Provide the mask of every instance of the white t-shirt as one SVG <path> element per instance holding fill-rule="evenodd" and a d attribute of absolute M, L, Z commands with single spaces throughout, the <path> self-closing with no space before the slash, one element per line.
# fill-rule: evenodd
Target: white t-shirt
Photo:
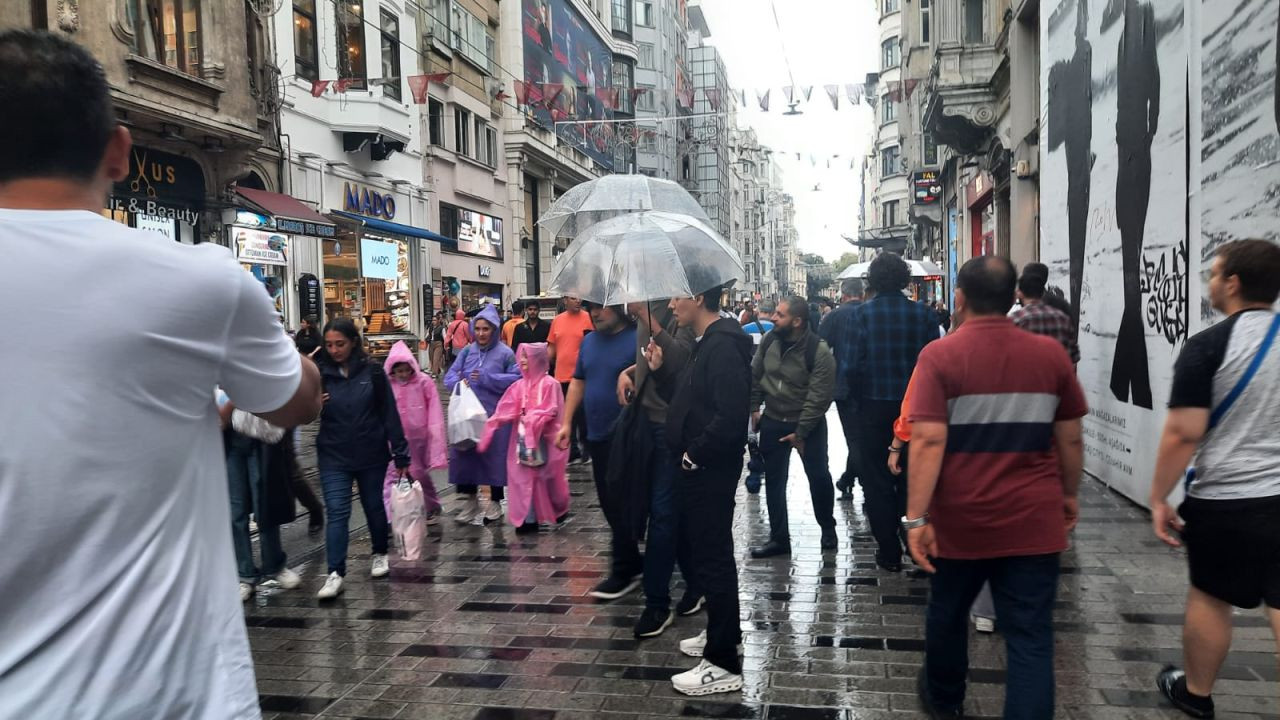
<path fill-rule="evenodd" d="M 0 718 L 152 718 L 215 719 L 259 717 L 255 680 L 238 592 L 230 529 L 226 471 L 212 388 L 220 385 L 238 406 L 256 413 L 280 408 L 294 395 L 301 379 L 300 361 L 261 285 L 217 245 L 185 246 L 84 211 L 0 211 L 0 244 L 7 262 L 0 287 L 5 343 L 0 385 L 0 558 Z"/>

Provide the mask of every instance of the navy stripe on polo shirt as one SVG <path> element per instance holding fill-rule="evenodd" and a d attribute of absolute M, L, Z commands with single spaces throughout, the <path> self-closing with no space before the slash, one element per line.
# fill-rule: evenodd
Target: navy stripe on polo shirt
<path fill-rule="evenodd" d="M 955 334 L 927 346 L 919 358 L 910 404 L 911 422 L 947 423 L 947 447 L 930 509 L 941 558 L 976 559 L 1052 553 L 1066 549 L 1061 470 L 1054 444 L 1054 423 L 1082 417 L 1088 409 L 1069 358 L 1062 346 L 1053 339 L 1024 332 L 1005 318 L 978 318 L 967 321 Z"/>

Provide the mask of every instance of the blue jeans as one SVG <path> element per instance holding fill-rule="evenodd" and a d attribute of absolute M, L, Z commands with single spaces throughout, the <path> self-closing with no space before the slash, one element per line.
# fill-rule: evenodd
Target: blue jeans
<path fill-rule="evenodd" d="M 256 584 L 261 578 L 274 576 L 285 568 L 286 557 L 281 544 L 279 526 L 259 523 L 258 532 L 262 558 L 262 568 L 258 568 L 254 562 L 249 526 L 249 515 L 259 503 L 263 480 L 263 448 L 260 442 L 236 433 L 230 433 L 226 451 L 227 472 L 233 542 L 239 577 L 242 582 Z"/>
<path fill-rule="evenodd" d="M 925 663 L 927 699 L 938 709 L 960 708 L 964 701 L 968 668 L 969 609 L 985 583 L 989 581 L 1007 650 L 1007 673 L 1004 718 L 1008 720 L 1049 720 L 1054 714 L 1054 644 L 1052 614 L 1059 576 L 1059 554 L 979 560 L 934 559 L 937 571 L 932 578 L 926 625 L 926 654 Z"/>
<path fill-rule="evenodd" d="M 665 425 L 646 421 L 653 438 L 653 447 L 649 521 L 645 542 L 643 584 L 647 607 L 667 611 L 671 605 L 670 583 L 678 556 L 684 557 L 679 539 L 679 507 L 677 497 L 677 467 L 665 441 Z M 681 568 L 687 585 L 692 589 L 694 585 L 687 563 L 682 561 Z"/>
<path fill-rule="evenodd" d="M 384 555 L 388 552 L 389 530 L 382 494 L 386 465 L 358 470 L 337 470 L 321 467 L 319 473 L 325 501 L 327 526 L 326 531 L 326 554 L 329 572 L 346 576 L 346 560 L 349 541 L 349 521 L 351 513 L 351 482 L 356 482 L 371 537 L 373 555 Z"/>

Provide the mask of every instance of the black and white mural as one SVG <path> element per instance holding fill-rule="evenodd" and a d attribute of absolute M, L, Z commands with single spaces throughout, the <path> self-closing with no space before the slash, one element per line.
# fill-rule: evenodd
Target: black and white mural
<path fill-rule="evenodd" d="M 1041 258 L 1052 269 L 1051 283 L 1066 289 L 1076 315 L 1082 359 L 1078 373 L 1089 396 L 1091 411 L 1085 422 L 1088 470 L 1131 497 L 1146 498 L 1174 361 L 1189 332 L 1189 286 L 1187 105 L 1188 49 L 1183 0 L 1048 0 L 1041 8 L 1042 37 Z"/>

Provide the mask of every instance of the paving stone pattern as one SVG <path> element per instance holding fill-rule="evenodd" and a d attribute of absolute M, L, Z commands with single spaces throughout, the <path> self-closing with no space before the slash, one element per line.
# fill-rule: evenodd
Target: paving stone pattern
<path fill-rule="evenodd" d="M 799 459 L 795 460 L 789 490 L 793 543 L 792 557 L 752 561 L 746 550 L 768 536 L 764 497 L 739 492 L 735 529 L 745 636 L 744 691 L 694 700 L 673 692 L 669 677 L 696 664 L 678 652 L 677 642 L 704 629 L 705 615 L 679 619 L 661 638 L 637 642 L 631 629 L 644 603 L 640 593 L 603 605 L 586 595 L 608 566 L 607 531 L 587 468 L 571 468 L 574 520 L 560 531 L 518 537 L 510 526 L 461 527 L 449 519 L 432 530 L 421 561 L 394 561 L 389 579 L 370 579 L 367 537 L 354 538 L 345 595 L 324 605 L 313 598 L 325 571 L 322 556 L 299 557 L 306 581 L 300 590 L 259 595 L 245 607 L 264 718 L 419 718 L 430 720 L 626 720 L 681 717 L 783 720 L 854 720 L 922 717 L 913 688 L 922 659 L 927 579 L 915 570 L 895 576 L 875 569 L 873 544 L 858 498 L 837 505 L 842 542 L 839 552 L 822 554 Z M 1056 617 L 1058 718 L 1110 720 L 1183 717 L 1162 704 L 1153 676 L 1165 662 L 1180 662 L 1181 613 L 1186 584 L 1184 559 L 1152 538 L 1144 512 L 1095 482 L 1085 481 L 1074 548 L 1065 556 Z M 1280 720 L 1280 690 L 1274 640 L 1260 611 L 1237 616 L 1235 641 L 1216 693 L 1219 717 Z M 1000 637 L 973 635 L 968 709 L 974 718 L 1001 716 L 1005 655 Z M 843 448 L 833 437 L 832 468 L 843 467 Z M 448 494 L 446 511 L 457 502 Z"/>

